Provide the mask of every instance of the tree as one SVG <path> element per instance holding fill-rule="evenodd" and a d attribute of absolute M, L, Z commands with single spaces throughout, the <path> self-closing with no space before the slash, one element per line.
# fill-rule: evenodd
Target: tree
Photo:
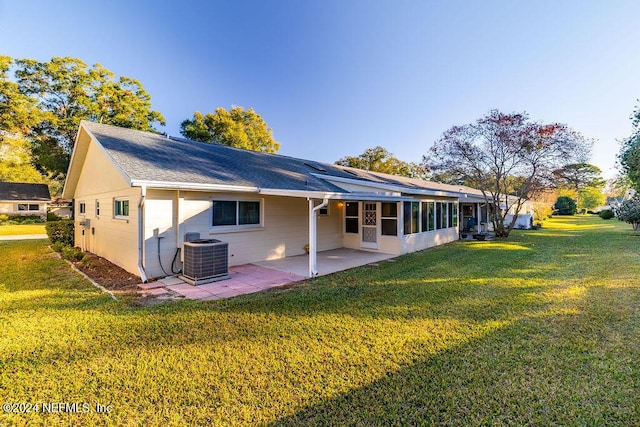
<path fill-rule="evenodd" d="M 452 184 L 465 183 L 481 190 L 489 209 L 496 237 L 507 237 L 514 226 L 521 208 L 526 200 L 552 187 L 553 181 L 552 171 L 567 163 L 582 161 L 584 156 L 589 150 L 589 145 L 582 135 L 563 124 L 542 124 L 531 122 L 525 113 L 504 114 L 495 109 L 473 123 L 454 127 L 446 131 L 424 158 L 424 164 L 436 173 L 448 173 Z M 510 223 L 506 224 L 505 219 L 510 210 L 514 214 Z"/>
<path fill-rule="evenodd" d="M 560 196 L 554 205 L 554 209 L 556 210 L 558 215 L 574 215 L 577 211 L 576 203 L 571 197 L 565 196 Z"/>
<path fill-rule="evenodd" d="M 630 117 L 633 127 L 632 134 L 627 138 L 621 142 L 621 148 L 618 156 L 618 160 L 624 172 L 636 190 L 640 190 L 640 104 L 635 109 Z"/>
<path fill-rule="evenodd" d="M 624 201 L 619 208 L 617 208 L 615 213 L 617 218 L 622 221 L 632 224 L 634 232 L 640 230 L 640 195 L 634 195 L 631 199 Z"/>
<path fill-rule="evenodd" d="M 19 182 L 30 182 L 39 183 L 44 181 L 43 177 L 32 165 L 31 145 L 24 135 L 30 132 L 30 125 L 39 121 L 40 113 L 32 99 L 21 93 L 18 84 L 10 80 L 8 75 L 12 62 L 11 58 L 4 56 L 0 56 L 0 181 Z"/>
<path fill-rule="evenodd" d="M 380 146 L 366 149 L 361 155 L 356 157 L 350 156 L 343 157 L 334 163 L 337 165 L 346 166 L 369 171 L 379 172 L 413 178 L 428 179 L 428 173 L 425 168 L 413 162 L 406 162 L 395 158 L 391 152 Z"/>
<path fill-rule="evenodd" d="M 597 166 L 586 163 L 574 163 L 562 167 L 553 171 L 553 174 L 556 179 L 556 185 L 561 188 L 568 188 L 574 190 L 576 195 L 576 205 L 583 208 L 580 198 L 583 189 L 588 188 L 592 188 L 601 189 L 607 183 L 601 176 L 601 171 Z"/>
<path fill-rule="evenodd" d="M 633 187 L 633 185 L 626 174 L 618 174 L 617 176 L 608 180 L 605 189 L 605 196 L 612 198 L 620 198 L 624 196 L 629 189 Z"/>
<path fill-rule="evenodd" d="M 602 206 L 606 203 L 606 198 L 600 188 L 592 187 L 585 187 L 579 190 L 579 202 L 577 205 L 578 209 L 582 210 L 584 212 L 595 209 L 596 208 Z"/>
<path fill-rule="evenodd" d="M 223 108 L 217 108 L 214 113 L 208 113 L 204 115 L 197 110 L 194 114 L 192 120 L 184 120 L 181 124 L 181 134 L 187 138 L 197 141 L 206 142 L 255 151 L 274 153 L 279 150 L 280 144 L 273 139 L 272 130 L 266 123 L 262 117 L 251 108 L 247 111 L 242 107 L 235 106 L 228 111 Z"/>
<path fill-rule="evenodd" d="M 30 59 L 16 59 L 15 78 L 20 94 L 26 97 L 38 109 L 38 115 L 26 121 L 26 137 L 31 141 L 35 166 L 44 173 L 48 173 L 54 178 L 61 180 L 66 172 L 70 155 L 81 119 L 148 131 L 154 131 L 153 125 L 157 122 L 164 125 L 164 118 L 159 112 L 151 110 L 150 96 L 143 88 L 139 81 L 126 77 L 121 77 L 116 80 L 114 74 L 99 64 L 89 67 L 79 59 L 68 57 L 54 57 L 48 62 L 40 62 Z M 5 63 L 11 58 L 3 57 Z"/>

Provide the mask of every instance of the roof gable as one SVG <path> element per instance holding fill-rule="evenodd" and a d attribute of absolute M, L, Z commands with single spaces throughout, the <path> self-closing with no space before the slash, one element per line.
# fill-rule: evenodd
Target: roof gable
<path fill-rule="evenodd" d="M 0 182 L 0 200 L 31 201 L 49 201 L 51 198 L 47 184 L 25 183 Z"/>

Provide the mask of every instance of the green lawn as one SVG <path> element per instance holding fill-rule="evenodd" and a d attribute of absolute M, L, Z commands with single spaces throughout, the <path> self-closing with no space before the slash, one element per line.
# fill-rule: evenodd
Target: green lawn
<path fill-rule="evenodd" d="M 0 236 L 13 235 L 43 234 L 46 234 L 45 224 L 14 224 L 12 225 L 0 225 Z"/>
<path fill-rule="evenodd" d="M 398 258 L 396 262 L 361 268 L 306 282 L 294 288 L 212 302 L 179 302 L 145 309 L 117 302 L 89 285 L 52 254 L 43 241 L 0 242 L 0 325 L 0 402 L 55 403 L 88 403 L 89 413 L 37 413 L 13 415 L 0 412 L 0 424 L 59 425 L 432 425 L 639 425 L 640 419 L 640 278 L 639 237 L 628 224 L 591 217 L 571 217 L 548 220 L 541 231 L 515 231 L 508 240 L 485 242 L 460 242 Z M 97 414 L 95 404 L 112 405 L 110 414 Z"/>

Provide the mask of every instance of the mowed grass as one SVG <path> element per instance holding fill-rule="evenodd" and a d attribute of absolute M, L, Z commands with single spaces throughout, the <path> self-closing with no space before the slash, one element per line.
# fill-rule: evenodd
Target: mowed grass
<path fill-rule="evenodd" d="M 46 234 L 45 224 L 11 224 L 9 225 L 0 225 L 0 236 L 13 235 L 43 234 Z"/>
<path fill-rule="evenodd" d="M 52 254 L 43 241 L 1 242 L 0 287 L 0 402 L 51 403 L 88 403 L 88 413 L 60 413 L 0 414 L 0 424 L 37 425 L 561 425 L 640 425 L 640 257 L 638 236 L 628 224 L 591 217 L 568 217 L 549 220 L 541 231 L 515 231 L 509 239 L 486 242 L 460 242 L 397 258 L 396 262 L 364 267 L 302 283 L 296 287 L 220 301 L 172 303 L 145 309 L 114 301 L 88 284 Z M 109 414 L 96 413 L 95 405 L 112 405 Z"/>

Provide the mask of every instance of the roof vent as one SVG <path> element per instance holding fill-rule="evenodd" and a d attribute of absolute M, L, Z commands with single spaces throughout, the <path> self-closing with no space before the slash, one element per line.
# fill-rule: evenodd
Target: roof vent
<path fill-rule="evenodd" d="M 322 172 L 327 172 L 327 170 L 323 167 L 317 164 L 313 163 L 304 162 L 305 165 L 315 170 Z"/>

